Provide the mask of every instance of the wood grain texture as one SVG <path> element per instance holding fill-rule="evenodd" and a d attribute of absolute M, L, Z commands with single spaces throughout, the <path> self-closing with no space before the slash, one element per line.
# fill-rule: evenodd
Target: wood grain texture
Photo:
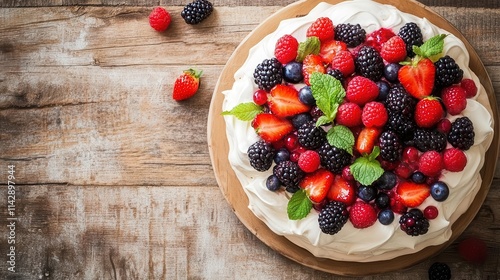
<path fill-rule="evenodd" d="M 251 233 L 237 218 L 219 190 L 213 173 L 207 146 L 206 121 L 213 89 L 226 61 L 239 43 L 262 21 L 291 1 L 213 1 L 217 7 L 213 15 L 200 26 L 187 26 L 178 16 L 173 18 L 171 29 L 163 34 L 153 32 L 146 22 L 150 7 L 159 4 L 169 7 L 173 14 L 180 14 L 184 1 L 19 1 L 3 0 L 0 11 L 0 183 L 0 222 L 0 279 L 262 279 L 332 279 L 331 275 L 299 265 L 269 248 Z M 496 177 L 484 204 L 474 220 L 461 237 L 441 254 L 405 271 L 361 278 L 366 279 L 425 279 L 428 266 L 437 259 L 449 263 L 457 279 L 500 279 L 500 244 L 497 237 L 500 229 L 500 169 L 497 164 Z M 500 48 L 497 43 L 500 14 L 497 1 L 467 1 L 429 0 L 432 9 L 442 15 L 461 31 L 478 52 L 492 80 L 498 103 L 500 99 Z M 4 206 L 7 200 L 5 185 L 8 164 L 16 165 L 17 194 L 19 274 L 7 274 L 4 268 L 7 247 Z M 187 67 L 198 67 L 204 70 L 201 89 L 196 98 L 180 103 L 171 100 L 172 80 Z M 458 241 L 469 235 L 479 235 L 486 240 L 490 254 L 483 266 L 473 266 L 461 261 L 456 252 Z"/>

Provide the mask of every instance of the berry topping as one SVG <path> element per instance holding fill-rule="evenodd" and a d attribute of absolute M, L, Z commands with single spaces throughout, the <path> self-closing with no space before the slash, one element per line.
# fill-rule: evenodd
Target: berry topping
<path fill-rule="evenodd" d="M 379 135 L 381 134 L 381 130 L 378 128 L 368 128 L 364 127 L 361 131 L 358 136 L 356 143 L 356 150 L 361 154 L 370 154 L 372 151 L 375 145 L 378 140 Z"/>
<path fill-rule="evenodd" d="M 346 94 L 347 100 L 348 100 L 362 106 L 368 102 L 375 100 L 378 96 L 378 87 L 376 83 L 369 79 L 361 76 L 357 76 L 350 80 L 347 86 Z"/>
<path fill-rule="evenodd" d="M 386 225 L 390 225 L 394 221 L 395 215 L 394 217 L 394 212 L 389 209 L 383 209 L 385 210 L 381 210 L 378 214 L 378 220 L 381 224 Z"/>
<path fill-rule="evenodd" d="M 191 24 L 197 24 L 201 22 L 209 16 L 213 12 L 213 7 L 212 3 L 206 0 L 195 0 L 184 7 L 181 13 L 181 17 L 185 20 L 186 23 Z"/>
<path fill-rule="evenodd" d="M 374 186 L 381 190 L 390 190 L 397 185 L 397 177 L 395 173 L 386 170 L 378 180 L 374 182 L 373 186 Z"/>
<path fill-rule="evenodd" d="M 403 149 L 403 146 L 396 133 L 389 130 L 384 132 L 379 136 L 380 155 L 383 159 L 390 162 L 394 162 L 398 161 L 401 157 Z"/>
<path fill-rule="evenodd" d="M 404 65 L 398 72 L 398 79 L 409 94 L 418 99 L 421 99 L 430 95 L 434 87 L 435 71 L 435 67 L 431 60 L 426 58 L 421 59 L 414 59 L 412 63 L 408 65 Z"/>
<path fill-rule="evenodd" d="M 367 103 L 366 103 L 362 110 L 362 121 L 365 127 L 383 127 L 387 121 L 388 117 L 388 114 L 384 104 L 376 101 L 372 101 Z"/>
<path fill-rule="evenodd" d="M 429 222 L 424 216 L 421 210 L 415 208 L 410 210 L 402 215 L 399 221 L 401 231 L 402 230 L 409 235 L 414 236 L 421 235 L 427 233 L 429 226 Z"/>
<path fill-rule="evenodd" d="M 161 32 L 166 30 L 169 26 L 171 21 L 170 13 L 163 8 L 161 7 L 155 7 L 151 12 L 149 16 L 149 23 L 151 27 L 157 31 Z"/>
<path fill-rule="evenodd" d="M 303 66 L 302 73 L 303 71 L 304 82 L 306 85 L 310 85 L 310 78 L 311 74 L 317 72 L 322 73 L 326 73 L 326 69 L 323 63 L 322 59 L 319 55 L 309 54 L 304 58 L 303 62 Z"/>
<path fill-rule="evenodd" d="M 326 140 L 326 133 L 321 127 L 317 127 L 314 121 L 309 121 L 300 127 L 297 132 L 298 141 L 302 147 L 309 149 L 315 149 L 320 147 Z"/>
<path fill-rule="evenodd" d="M 317 19 L 316 19 L 307 30 L 306 35 L 306 37 L 310 37 L 314 36 L 319 38 L 318 39 L 322 42 L 329 40 L 334 39 L 335 31 L 333 23 L 331 19 L 327 17 L 321 17 Z"/>
<path fill-rule="evenodd" d="M 398 184 L 396 191 L 404 205 L 408 207 L 416 207 L 422 204 L 426 198 L 430 196 L 430 190 L 428 185 L 424 184 L 419 184 L 409 181 L 403 181 Z"/>
<path fill-rule="evenodd" d="M 450 268 L 447 264 L 439 262 L 434 262 L 430 267 L 428 271 L 428 276 L 429 280 L 447 280 L 451 279 L 451 272 Z"/>
<path fill-rule="evenodd" d="M 418 165 L 418 168 L 420 172 L 429 177 L 435 177 L 439 175 L 443 168 L 443 161 L 442 156 L 439 152 L 432 150 L 430 151 L 424 152 L 420 157 Z"/>
<path fill-rule="evenodd" d="M 271 191 L 275 191 L 279 190 L 281 186 L 281 182 L 279 181 L 278 177 L 273 174 L 266 179 L 266 185 L 267 189 Z"/>
<path fill-rule="evenodd" d="M 346 180 L 341 176 L 336 176 L 327 195 L 327 199 L 335 201 L 342 202 L 348 206 L 352 205 L 356 199 L 356 186 L 354 182 Z"/>
<path fill-rule="evenodd" d="M 452 115 L 457 115 L 461 113 L 465 109 L 467 105 L 466 93 L 464 89 L 456 84 L 451 86 L 443 89 L 441 95 L 442 101 L 448 113 Z"/>
<path fill-rule="evenodd" d="M 325 167 L 328 170 L 336 174 L 340 174 L 345 166 L 351 164 L 352 156 L 346 151 L 330 145 L 328 142 L 324 142 L 322 146 L 318 150 L 320 157 L 321 161 L 321 165 Z"/>
<path fill-rule="evenodd" d="M 282 74 L 282 70 L 283 66 L 276 58 L 271 58 L 269 59 L 265 59 L 256 67 L 253 75 L 255 83 L 258 85 L 259 89 L 262 89 L 266 91 L 270 91 L 273 87 L 281 83 L 283 78 Z"/>
<path fill-rule="evenodd" d="M 461 257 L 468 262 L 475 264 L 480 264 L 484 263 L 487 257 L 487 247 L 484 241 L 476 237 L 467 237 L 459 243 L 458 250 Z"/>
<path fill-rule="evenodd" d="M 275 46 L 274 54 L 276 58 L 280 63 L 285 64 L 286 64 L 292 61 L 297 57 L 297 53 L 299 45 L 299 44 L 296 38 L 291 35 L 287 34 L 279 38 Z"/>
<path fill-rule="evenodd" d="M 446 149 L 443 153 L 443 160 L 444 168 L 449 171 L 456 172 L 458 172 L 463 171 L 467 163 L 467 157 L 463 151 L 459 149 L 455 148 L 448 148 L 450 149 Z"/>
<path fill-rule="evenodd" d="M 319 214 L 318 218 L 319 226 L 322 231 L 327 234 L 333 235 L 339 232 L 346 222 L 347 222 L 349 214 L 344 203 L 335 201 L 331 201 L 325 205 Z"/>
<path fill-rule="evenodd" d="M 447 143 L 446 139 L 446 135 L 442 133 L 437 130 L 423 129 L 417 129 L 414 131 L 413 144 L 419 150 L 423 152 L 434 150 L 439 152 L 445 150 Z"/>
<path fill-rule="evenodd" d="M 448 135 L 448 141 L 453 147 L 458 148 L 464 150 L 468 150 L 474 143 L 474 138 L 475 136 L 473 124 L 468 117 L 462 117 L 455 120 L 452 124 L 450 131 Z"/>
<path fill-rule="evenodd" d="M 288 117 L 293 116 L 297 114 L 308 112 L 310 109 L 310 107 L 302 103 L 299 99 L 299 93 L 295 88 L 281 84 L 279 84 L 272 88 L 270 92 L 270 96 L 268 102 L 269 108 L 273 114 L 279 117 Z"/>
<path fill-rule="evenodd" d="M 426 218 L 430 220 L 434 219 L 438 216 L 439 212 L 438 209 L 434 206 L 430 205 L 425 208 L 423 212 L 425 217 Z"/>
<path fill-rule="evenodd" d="M 325 63 L 332 63 L 333 58 L 340 52 L 342 51 L 346 51 L 347 47 L 345 43 L 338 41 L 332 39 L 321 43 L 320 50 L 319 54 Z"/>
<path fill-rule="evenodd" d="M 377 190 L 375 187 L 371 186 L 366 186 L 362 185 L 358 187 L 357 194 L 359 198 L 366 202 L 369 202 L 373 200 L 377 197 Z"/>
<path fill-rule="evenodd" d="M 296 84 L 302 81 L 303 80 L 302 67 L 302 63 L 294 61 L 292 61 L 283 66 L 283 78 L 286 82 L 294 84 Z"/>
<path fill-rule="evenodd" d="M 319 203 L 323 201 L 326 197 L 335 177 L 335 175 L 328 171 L 324 169 L 319 169 L 312 173 L 306 174 L 299 184 L 300 188 L 305 189 L 306 193 L 310 200 L 314 203 Z"/>
<path fill-rule="evenodd" d="M 357 104 L 352 102 L 345 102 L 340 105 L 337 112 L 336 119 L 335 119 L 337 124 L 342 125 L 349 127 L 354 127 L 358 126 L 362 124 L 362 111 L 361 107 Z"/>
<path fill-rule="evenodd" d="M 445 114 L 445 112 L 439 100 L 431 97 L 427 97 L 418 101 L 416 105 L 414 115 L 416 124 L 420 127 L 426 128 L 430 128 L 437 124 L 441 120 Z"/>
<path fill-rule="evenodd" d="M 331 63 L 331 68 L 339 70 L 342 73 L 343 77 L 347 77 L 351 75 L 355 70 L 355 66 L 354 59 L 352 55 L 349 51 L 340 51 L 334 56 L 333 57 Z"/>
<path fill-rule="evenodd" d="M 398 36 L 391 37 L 388 41 L 383 44 L 380 53 L 383 59 L 387 61 L 389 63 L 396 63 L 402 61 L 406 58 L 407 54 L 406 49 L 406 45 L 402 38 Z"/>
<path fill-rule="evenodd" d="M 313 117 L 308 113 L 301 113 L 292 117 L 292 123 L 295 129 L 298 129 L 306 123 L 313 121 Z"/>
<path fill-rule="evenodd" d="M 400 85 L 396 85 L 389 90 L 385 103 L 388 111 L 392 113 L 399 113 L 403 115 L 412 117 L 415 108 L 416 100 Z"/>
<path fill-rule="evenodd" d="M 446 183 L 445 183 L 441 181 L 435 181 L 430 187 L 430 191 L 431 195 L 434 199 L 435 200 L 440 202 L 444 201 L 448 198 L 449 194 L 449 189 Z"/>
<path fill-rule="evenodd" d="M 310 86 L 303 86 L 299 91 L 299 100 L 306 105 L 311 106 L 315 106 L 316 104 L 316 102 L 312 94 L 312 92 Z"/>
<path fill-rule="evenodd" d="M 382 47 L 382 45 L 394 36 L 396 36 L 394 32 L 390 29 L 386 28 L 381 28 L 369 34 L 366 40 L 366 45 L 370 46 L 374 48 L 378 51 L 381 51 Z"/>
<path fill-rule="evenodd" d="M 413 51 L 413 46 L 419 46 L 423 44 L 423 36 L 421 31 L 419 27 L 416 23 L 410 22 L 411 23 L 407 23 L 398 31 L 398 36 L 402 38 L 406 45 L 406 49 L 408 57 L 413 57 L 416 55 Z"/>
<path fill-rule="evenodd" d="M 434 63 L 436 67 L 436 72 L 435 81 L 437 85 L 443 87 L 447 87 L 458 83 L 462 80 L 463 76 L 463 70 L 456 64 L 455 60 L 448 55 L 440 58 Z"/>
<path fill-rule="evenodd" d="M 347 23 L 345 24 L 338 24 L 335 28 L 335 39 L 346 43 L 348 47 L 353 48 L 359 45 L 365 41 L 366 35 L 366 31 L 358 24 L 353 24 Z"/>
<path fill-rule="evenodd" d="M 478 89 L 475 83 L 472 79 L 469 79 L 465 78 L 460 82 L 460 86 L 466 91 L 466 97 L 469 98 L 476 96 Z"/>
<path fill-rule="evenodd" d="M 259 89 L 260 90 L 256 90 L 253 95 L 253 102 L 256 104 L 261 106 L 267 103 L 267 98 L 268 100 L 267 93 L 267 92 L 263 90 Z"/>
<path fill-rule="evenodd" d="M 298 161 L 299 166 L 303 171 L 308 173 L 316 171 L 319 168 L 320 164 L 320 159 L 319 155 L 316 151 L 310 150 L 308 150 L 300 154 Z"/>
<path fill-rule="evenodd" d="M 304 176 L 304 172 L 300 168 L 297 163 L 290 161 L 283 161 L 274 166 L 273 170 L 273 174 L 277 176 L 280 182 L 289 190 L 297 190 L 300 182 Z"/>
<path fill-rule="evenodd" d="M 175 81 L 173 90 L 173 94 L 172 96 L 174 100 L 179 101 L 185 100 L 191 98 L 198 91 L 199 85 L 199 81 L 203 71 L 198 71 L 193 69 L 189 69 L 184 71 L 182 75 L 178 77 Z"/>
<path fill-rule="evenodd" d="M 349 219 L 355 228 L 366 228 L 374 224 L 377 220 L 377 213 L 374 207 L 367 203 L 362 201 L 356 201 L 351 207 L 349 214 Z"/>
<path fill-rule="evenodd" d="M 360 49 L 355 58 L 355 63 L 356 69 L 361 76 L 371 79 L 373 81 L 378 81 L 383 76 L 384 70 L 384 64 L 383 60 L 378 51 L 373 48 L 368 46 L 365 46 Z"/>
<path fill-rule="evenodd" d="M 290 152 L 285 148 L 279 148 L 281 149 L 277 150 L 273 159 L 273 161 L 277 164 L 283 161 L 286 161 L 290 159 Z"/>
<path fill-rule="evenodd" d="M 285 119 L 280 118 L 272 114 L 266 113 L 261 113 L 256 116 L 252 123 L 252 126 L 255 130 L 258 135 L 264 140 L 270 142 L 275 142 L 281 139 L 293 130 L 293 126 L 291 122 Z"/>
<path fill-rule="evenodd" d="M 271 167 L 275 153 L 275 150 L 271 144 L 262 140 L 259 140 L 250 146 L 247 151 L 251 166 L 256 170 L 262 172 L 267 170 Z"/>

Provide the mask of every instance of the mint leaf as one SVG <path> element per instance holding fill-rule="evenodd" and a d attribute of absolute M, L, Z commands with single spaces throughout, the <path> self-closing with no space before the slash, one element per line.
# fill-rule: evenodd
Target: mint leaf
<path fill-rule="evenodd" d="M 350 129 L 344 126 L 340 125 L 336 125 L 331 128 L 327 133 L 327 139 L 330 145 L 334 146 L 340 149 L 346 150 L 348 152 L 352 155 L 353 153 L 353 147 L 355 143 L 355 138 L 353 134 Z"/>
<path fill-rule="evenodd" d="M 316 100 L 316 104 L 326 117 L 328 118 L 329 122 L 333 122 L 335 118 L 339 104 L 342 102 L 345 96 L 345 91 L 340 81 L 329 75 L 317 72 L 311 74 L 310 79 L 311 89 L 313 96 Z"/>
<path fill-rule="evenodd" d="M 323 115 L 319 117 L 316 123 L 316 127 L 318 127 L 324 125 L 330 124 L 331 122 L 330 118 L 327 117 Z"/>
<path fill-rule="evenodd" d="M 299 45 L 297 53 L 296 61 L 301 62 L 302 62 L 307 55 L 312 54 L 318 54 L 320 50 L 320 41 L 318 37 L 312 36 L 313 37 L 308 37 L 305 42 L 300 42 Z"/>
<path fill-rule="evenodd" d="M 357 158 L 354 162 L 350 167 L 350 170 L 356 181 L 363 185 L 369 186 L 380 177 L 384 173 L 384 169 L 381 166 L 379 162 L 375 159 L 380 152 L 379 148 L 375 147 L 372 154 Z"/>
<path fill-rule="evenodd" d="M 248 103 L 243 103 L 239 104 L 235 107 L 229 111 L 224 111 L 220 114 L 223 115 L 232 115 L 239 119 L 243 121 L 250 121 L 254 119 L 256 115 L 262 112 L 263 112 L 263 107 L 260 106 L 252 102 L 246 102 Z"/>
<path fill-rule="evenodd" d="M 291 220 L 298 220 L 303 218 L 307 216 L 312 208 L 312 203 L 307 196 L 307 195 L 304 189 L 299 190 L 293 194 L 288 203 L 287 208 L 288 218 Z"/>
<path fill-rule="evenodd" d="M 427 58 L 437 55 L 443 52 L 444 46 L 444 38 L 448 35 L 444 34 L 440 34 L 433 37 L 426 41 L 423 45 L 419 46 L 414 46 L 412 47 L 415 54 L 422 57 Z"/>

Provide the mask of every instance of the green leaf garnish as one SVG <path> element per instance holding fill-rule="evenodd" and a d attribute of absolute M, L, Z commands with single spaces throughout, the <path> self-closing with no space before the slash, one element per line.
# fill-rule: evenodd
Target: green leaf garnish
<path fill-rule="evenodd" d="M 354 162 L 350 167 L 350 170 L 356 181 L 363 185 L 369 186 L 381 176 L 384 172 L 384 170 L 376 159 L 380 152 L 379 146 L 375 146 L 371 154 L 370 155 L 366 155 L 362 157 L 357 158 Z"/>
<path fill-rule="evenodd" d="M 444 48 L 444 38 L 448 35 L 444 34 L 440 34 L 431 38 L 425 42 L 420 47 L 418 46 L 412 46 L 414 53 L 421 57 L 425 58 L 429 58 L 431 57 L 442 53 Z"/>
<path fill-rule="evenodd" d="M 302 62 L 307 55 L 312 54 L 318 54 L 320 50 L 320 41 L 318 37 L 312 36 L 313 37 L 308 37 L 305 42 L 300 42 L 299 45 L 297 53 L 296 61 L 301 62 Z"/>
<path fill-rule="evenodd" d="M 311 90 L 317 106 L 321 110 L 328 120 L 327 122 L 324 120 L 325 123 L 333 122 L 335 118 L 339 104 L 342 102 L 345 96 L 345 91 L 340 81 L 329 75 L 317 72 L 311 74 L 310 78 Z"/>
<path fill-rule="evenodd" d="M 355 143 L 355 138 L 351 130 L 344 126 L 340 125 L 336 125 L 331 128 L 327 133 L 327 139 L 329 144 L 336 147 L 340 149 L 346 150 L 348 152 L 352 155 L 353 153 L 353 147 Z"/>
<path fill-rule="evenodd" d="M 312 208 L 312 203 L 308 197 L 304 189 L 300 189 L 292 195 L 288 203 L 287 208 L 288 218 L 291 220 L 298 220 L 303 218 L 307 216 Z"/>
<path fill-rule="evenodd" d="M 224 111 L 220 114 L 223 115 L 232 115 L 239 119 L 239 120 L 246 121 L 250 121 L 254 119 L 256 115 L 263 112 L 264 111 L 263 107 L 260 106 L 252 102 L 246 102 L 248 103 L 243 103 L 239 104 L 235 107 L 229 111 Z"/>

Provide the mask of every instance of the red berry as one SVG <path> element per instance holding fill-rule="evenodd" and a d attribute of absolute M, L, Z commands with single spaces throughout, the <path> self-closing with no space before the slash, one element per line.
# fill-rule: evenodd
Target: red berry
<path fill-rule="evenodd" d="M 285 137 L 285 146 L 289 151 L 293 151 L 298 147 L 299 143 L 298 144 L 298 139 L 297 135 L 293 134 L 290 134 Z"/>
<path fill-rule="evenodd" d="M 314 203 L 321 203 L 326 197 L 329 191 L 335 177 L 335 175 L 329 171 L 325 169 L 319 169 L 314 172 L 308 174 L 299 182 L 299 187 L 305 190 L 310 200 Z"/>
<path fill-rule="evenodd" d="M 467 157 L 463 151 L 459 149 L 455 148 L 448 148 L 450 149 L 446 149 L 443 153 L 443 161 L 444 169 L 454 172 L 458 172 L 463 171 L 467 163 Z"/>
<path fill-rule="evenodd" d="M 351 180 L 347 180 L 342 177 L 344 176 L 336 176 L 327 195 L 327 199 L 342 202 L 349 206 L 353 204 L 357 198 L 356 193 L 356 184 Z"/>
<path fill-rule="evenodd" d="M 408 207 L 417 207 L 423 203 L 426 198 L 430 196 L 430 187 L 426 184 L 418 184 L 411 181 L 403 181 L 398 184 L 396 191 L 400 198 L 403 204 Z"/>
<path fill-rule="evenodd" d="M 299 156 L 298 160 L 298 164 L 301 169 L 305 172 L 312 172 L 318 169 L 318 168 L 320 164 L 320 158 L 319 154 L 315 151 L 311 150 L 307 150 L 303 152 Z"/>
<path fill-rule="evenodd" d="M 419 152 L 417 148 L 410 146 L 406 147 L 405 147 L 403 151 L 403 161 L 406 161 L 404 162 L 409 163 L 418 162 L 419 158 Z"/>
<path fill-rule="evenodd" d="M 460 242 L 458 248 L 459 253 L 462 258 L 467 261 L 474 264 L 483 264 L 487 257 L 487 247 L 484 241 L 476 237 L 468 237 Z"/>
<path fill-rule="evenodd" d="M 352 206 L 349 212 L 349 219 L 355 228 L 366 228 L 374 224 L 377 220 L 377 212 L 373 206 L 365 202 L 361 201 L 356 201 Z"/>
<path fill-rule="evenodd" d="M 437 208 L 435 206 L 429 205 L 431 206 L 427 206 L 424 210 L 423 213 L 425 217 L 426 218 L 430 220 L 434 219 L 438 216 L 439 212 Z"/>
<path fill-rule="evenodd" d="M 299 98 L 299 93 L 294 87 L 281 84 L 279 84 L 272 88 L 270 92 L 270 96 L 268 102 L 269 108 L 273 114 L 279 117 L 290 117 L 302 113 L 308 112 L 310 109 L 310 107 L 301 102 Z"/>
<path fill-rule="evenodd" d="M 298 161 L 300 157 L 300 153 L 301 155 L 300 151 L 296 150 L 295 150 L 290 153 L 290 161 L 294 162 L 298 162 Z"/>
<path fill-rule="evenodd" d="M 285 64 L 286 64 L 296 59 L 299 44 L 296 38 L 291 35 L 287 34 L 278 39 L 277 44 L 276 42 L 274 53 L 276 58 L 280 63 Z"/>
<path fill-rule="evenodd" d="M 390 202 L 390 207 L 393 212 L 398 214 L 402 214 L 406 212 L 407 211 L 407 207 L 406 207 L 401 199 L 397 193 L 393 191 L 391 191 L 389 192 Z"/>
<path fill-rule="evenodd" d="M 281 118 L 269 113 L 259 113 L 254 119 L 251 123 L 257 134 L 264 140 L 273 143 L 271 142 L 279 141 L 293 130 L 293 125 L 289 120 Z"/>
<path fill-rule="evenodd" d="M 344 167 L 342 171 L 342 175 L 341 175 L 344 180 L 348 181 L 352 181 L 354 180 L 354 176 L 352 174 L 350 170 L 350 166 L 345 166 L 347 167 Z"/>
<path fill-rule="evenodd" d="M 467 105 L 466 94 L 465 90 L 461 87 L 457 85 L 453 85 L 442 90 L 441 95 L 442 101 L 448 113 L 452 115 L 457 115 L 461 113 L 465 109 Z"/>
<path fill-rule="evenodd" d="M 260 105 L 264 105 L 267 101 L 268 97 L 267 96 L 267 92 L 264 90 L 258 89 L 260 90 L 255 91 L 253 95 L 253 100 L 255 104 Z"/>
<path fill-rule="evenodd" d="M 166 30 L 170 24 L 171 20 L 170 13 L 163 8 L 161 7 L 155 7 L 152 11 L 149 16 L 149 22 L 151 27 L 157 31 L 161 32 Z"/>
<path fill-rule="evenodd" d="M 464 89 L 466 93 L 466 97 L 469 98 L 476 96 L 478 89 L 476 85 L 472 79 L 463 79 L 460 84 L 460 86 Z"/>
<path fill-rule="evenodd" d="M 428 58 L 420 59 L 414 59 L 411 64 L 402 66 L 398 73 L 398 78 L 401 83 L 407 92 L 417 99 L 421 99 L 428 96 L 432 93 L 434 86 L 435 72 L 435 66 L 433 62 Z"/>
<path fill-rule="evenodd" d="M 342 73 L 344 77 L 347 77 L 351 75 L 355 70 L 355 66 L 354 59 L 352 55 L 349 51 L 344 50 L 337 52 L 337 53 L 333 58 L 331 62 L 331 68 L 333 69 L 337 69 Z"/>
<path fill-rule="evenodd" d="M 179 101 L 187 99 L 193 96 L 197 92 L 199 85 L 199 80 L 202 74 L 202 71 L 198 71 L 193 69 L 189 69 L 184 71 L 182 75 L 178 77 L 175 81 L 172 96 L 174 100 Z"/>
<path fill-rule="evenodd" d="M 373 47 L 378 51 L 380 52 L 383 44 L 396 35 L 391 29 L 385 28 L 381 28 L 373 32 L 368 35 L 366 40 L 366 44 Z"/>
<path fill-rule="evenodd" d="M 418 101 L 415 108 L 414 116 L 416 123 L 419 127 L 426 128 L 430 128 L 437 124 L 442 118 L 445 114 L 444 110 L 439 100 L 431 97 L 427 97 Z"/>
<path fill-rule="evenodd" d="M 374 101 L 372 101 L 365 104 L 362 111 L 362 121 L 365 127 L 383 127 L 388 119 L 388 113 L 383 103 Z"/>
<path fill-rule="evenodd" d="M 330 64 L 332 63 L 332 61 L 337 54 L 341 51 L 346 51 L 347 47 L 345 43 L 341 41 L 337 41 L 332 39 L 321 43 L 320 49 L 320 53 L 319 54 L 325 63 Z"/>
<path fill-rule="evenodd" d="M 337 124 L 342 125 L 349 127 L 353 127 L 358 126 L 362 124 L 362 120 L 361 118 L 362 114 L 362 110 L 360 106 L 354 103 L 350 102 L 345 102 L 340 105 L 337 112 L 336 119 Z"/>
<path fill-rule="evenodd" d="M 331 19 L 327 17 L 321 17 L 311 24 L 311 25 L 307 30 L 306 35 L 307 37 L 311 37 L 313 36 L 318 37 L 321 42 L 322 42 L 333 39 L 335 34 L 334 27 L 333 23 Z"/>
<path fill-rule="evenodd" d="M 390 63 L 396 63 L 402 61 L 406 58 L 407 55 L 406 50 L 406 45 L 402 38 L 398 36 L 392 36 L 388 41 L 383 44 L 380 53 L 383 59 Z"/>
<path fill-rule="evenodd" d="M 398 166 L 395 168 L 394 173 L 401 178 L 406 179 L 407 179 L 411 176 L 414 171 L 409 164 L 408 164 L 404 162 L 400 162 Z"/>
<path fill-rule="evenodd" d="M 451 127 L 452 125 L 450 120 L 446 119 L 443 119 L 439 121 L 436 128 L 437 128 L 438 131 L 447 135 L 451 129 Z"/>
<path fill-rule="evenodd" d="M 323 61 L 321 57 L 318 55 L 313 54 L 309 54 L 304 58 L 303 63 L 302 71 L 304 79 L 304 83 L 308 85 L 310 85 L 309 79 L 311 74 L 315 72 L 324 73 L 326 73 L 326 69 L 324 65 L 323 66 Z"/>
<path fill-rule="evenodd" d="M 346 98 L 350 101 L 362 106 L 368 102 L 375 100 L 378 97 L 379 89 L 376 83 L 369 79 L 361 76 L 356 76 L 350 80 L 347 86 L 346 94 Z"/>
<path fill-rule="evenodd" d="M 432 150 L 430 151 L 424 152 L 420 157 L 418 165 L 419 171 L 423 173 L 425 175 L 429 177 L 434 177 L 438 176 L 441 172 L 443 168 L 443 160 L 442 156 L 439 152 Z"/>
<path fill-rule="evenodd" d="M 357 138 L 356 143 L 356 150 L 361 154 L 369 154 L 372 152 L 375 145 L 382 131 L 380 128 L 376 128 L 374 127 L 370 128 L 364 127 L 360 132 Z"/>

